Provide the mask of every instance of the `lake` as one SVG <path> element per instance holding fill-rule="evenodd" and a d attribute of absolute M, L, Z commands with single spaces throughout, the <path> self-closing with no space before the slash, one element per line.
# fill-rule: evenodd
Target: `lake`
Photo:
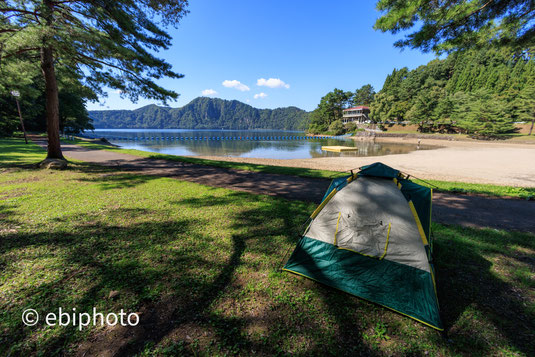
<path fill-rule="evenodd" d="M 281 159 L 297 159 L 327 157 L 351 157 L 376 156 L 407 153 L 418 149 L 415 144 L 393 143 L 366 141 L 355 141 L 346 137 L 326 138 L 307 138 L 303 132 L 274 130 L 200 130 L 178 129 L 97 129 L 93 132 L 87 132 L 84 136 L 94 138 L 106 138 L 112 143 L 127 149 L 136 149 L 158 153 L 185 156 L 218 156 Z M 340 153 L 322 151 L 320 147 L 336 145 L 355 147 L 359 150 Z M 434 148 L 430 146 L 420 146 L 420 150 Z"/>

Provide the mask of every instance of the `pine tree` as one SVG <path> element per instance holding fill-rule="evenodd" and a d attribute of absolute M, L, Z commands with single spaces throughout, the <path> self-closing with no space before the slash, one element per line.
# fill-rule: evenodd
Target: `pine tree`
<path fill-rule="evenodd" d="M 170 47 L 171 37 L 157 25 L 157 21 L 164 26 L 171 25 L 177 26 L 179 21 L 186 13 L 187 0 L 101 0 L 97 1 L 77 0 L 62 1 L 48 0 L 8 0 L 0 2 L 0 57 L 4 58 L 25 56 L 40 64 L 45 86 L 44 91 L 45 97 L 48 140 L 48 158 L 63 158 L 59 138 L 59 128 L 60 116 L 57 70 L 58 63 L 84 78 L 84 84 L 100 94 L 103 86 L 122 91 L 124 96 L 136 101 L 140 96 L 165 102 L 170 98 L 176 98 L 178 94 L 160 87 L 152 80 L 165 77 L 182 78 L 180 74 L 174 72 L 169 64 L 149 52 Z"/>
<path fill-rule="evenodd" d="M 513 131 L 514 127 L 511 120 L 511 115 L 507 108 L 507 104 L 501 96 L 491 94 L 487 89 L 481 89 L 473 93 L 468 93 L 458 92 L 454 97 L 456 105 L 453 115 L 457 126 L 465 130 L 470 135 L 476 138 L 488 138 Z"/>
<path fill-rule="evenodd" d="M 375 92 L 374 87 L 369 84 L 367 84 L 356 90 L 353 96 L 351 105 L 355 106 L 369 106 L 374 100 Z"/>
<path fill-rule="evenodd" d="M 515 113 L 518 119 L 522 121 L 531 122 L 530 130 L 528 135 L 532 135 L 533 130 L 535 122 L 535 83 L 528 83 L 520 92 L 517 99 L 516 104 L 517 109 Z"/>
<path fill-rule="evenodd" d="M 376 8 L 384 14 L 376 21 L 374 28 L 381 31 L 395 33 L 412 30 L 405 38 L 396 42 L 394 46 L 403 47 L 418 48 L 424 51 L 449 52 L 464 48 L 477 48 L 486 47 L 490 44 L 504 46 L 513 46 L 517 48 L 524 48 L 535 45 L 535 5 L 533 0 L 493 0 L 433 1 L 417 0 L 413 1 L 399 0 L 379 0 Z"/>

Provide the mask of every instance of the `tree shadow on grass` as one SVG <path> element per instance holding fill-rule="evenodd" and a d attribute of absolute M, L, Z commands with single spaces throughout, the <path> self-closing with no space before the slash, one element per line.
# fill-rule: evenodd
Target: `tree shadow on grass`
<path fill-rule="evenodd" d="M 267 204 L 259 208 L 245 210 L 236 216 L 228 217 L 233 222 L 232 227 L 239 231 L 246 227 L 246 233 L 232 235 L 232 252 L 225 265 L 211 284 L 201 286 L 194 300 L 177 307 L 165 321 L 157 318 L 162 315 L 159 310 L 168 311 L 165 307 L 154 308 L 144 330 L 150 330 L 150 334 L 143 334 L 141 339 L 133 340 L 119 350 L 118 355 L 131 355 L 139 352 L 151 341 L 155 344 L 159 344 L 169 335 L 180 335 L 181 327 L 193 324 L 209 329 L 218 342 L 218 348 L 231 353 L 249 353 L 256 351 L 271 355 L 279 354 L 284 351 L 277 338 L 284 338 L 284 331 L 292 328 L 292 324 L 286 323 L 287 307 L 282 308 L 276 304 L 271 307 L 270 312 L 260 318 L 264 324 L 268 324 L 266 334 L 261 342 L 251 338 L 245 331 L 251 322 L 249 318 L 230 316 L 225 317 L 211 312 L 213 304 L 222 296 L 235 289 L 236 279 L 240 279 L 236 271 L 239 267 L 248 266 L 243 257 L 246 252 L 250 254 L 268 255 L 271 270 L 279 268 L 281 248 L 274 237 L 280 236 L 290 244 L 295 244 L 295 219 L 302 215 L 306 216 L 306 212 L 296 212 L 294 207 L 281 200 L 251 196 L 240 192 L 235 192 L 225 197 L 195 198 L 178 201 L 174 204 L 191 206 L 196 208 L 223 207 L 239 198 L 246 204 L 252 201 L 262 201 Z M 266 227 L 265 223 L 275 219 L 279 222 L 275 225 Z M 195 354 L 195 346 L 180 351 Z M 309 331 L 302 334 L 306 336 L 313 331 Z M 315 328 L 320 331 L 321 325 Z M 307 204 L 299 204 L 304 208 Z M 181 342 L 188 343 L 187 339 Z M 176 345 L 177 341 L 172 342 Z"/>
<path fill-rule="evenodd" d="M 303 312 L 311 307 L 305 305 L 291 307 L 286 304 L 267 301 L 268 307 L 261 316 L 253 317 L 233 314 L 227 310 L 223 313 L 214 313 L 214 308 L 224 301 L 229 301 L 232 306 L 239 298 L 241 280 L 246 279 L 245 283 L 251 282 L 256 273 L 245 255 L 267 256 L 266 264 L 272 272 L 280 267 L 281 241 L 293 246 L 297 238 L 290 232 L 295 231 L 296 223 L 307 216 L 306 204 L 299 204 L 297 208 L 284 201 L 265 197 L 253 197 L 243 193 L 235 192 L 224 198 L 199 199 L 195 198 L 176 202 L 177 206 L 206 207 L 223 207 L 234 202 L 237 197 L 243 199 L 245 206 L 254 201 L 261 201 L 260 207 L 245 209 L 238 214 L 229 218 L 235 231 L 246 231 L 231 235 L 232 246 L 230 255 L 215 277 L 207 284 L 189 283 L 180 282 L 181 287 L 194 289 L 193 297 L 184 299 L 184 295 L 172 297 L 167 301 L 163 300 L 147 308 L 145 316 L 137 331 L 123 331 L 124 335 L 129 333 L 131 338 L 116 351 L 115 355 L 132 355 L 145 350 L 147 346 L 168 345 L 170 349 L 177 348 L 184 354 L 196 354 L 198 347 L 192 341 L 204 338 L 196 332 L 204 330 L 220 352 L 235 354 L 247 354 L 257 352 L 272 355 L 289 353 L 282 341 L 288 342 L 288 335 L 304 340 L 309 346 L 300 351 L 297 355 L 324 354 L 354 355 L 342 347 L 351 344 L 355 350 L 368 351 L 360 340 L 360 334 L 354 330 L 342 336 L 353 336 L 345 345 L 338 338 L 328 343 L 319 342 L 323 328 L 321 321 L 310 321 Z M 265 325 L 264 335 L 260 338 L 252 336 L 246 331 L 259 320 Z M 335 320 L 344 323 L 345 318 L 340 309 L 334 307 L 327 309 L 329 313 L 335 315 Z M 100 345 L 108 345 L 109 338 L 117 339 L 117 335 L 109 335 L 91 346 Z M 295 320 L 292 315 L 297 312 L 302 318 Z M 248 269 L 245 277 L 237 270 Z M 301 324 L 305 324 L 308 328 L 303 329 Z M 274 220 L 275 224 L 265 224 Z M 324 299 L 322 303 L 332 301 Z"/>
<path fill-rule="evenodd" d="M 296 228 L 308 219 L 310 204 L 242 193 L 217 190 L 217 194 L 171 202 L 173 212 L 201 211 L 194 218 L 184 215 L 170 217 L 166 209 L 110 209 L 103 217 L 92 213 L 76 216 L 64 216 L 56 221 L 63 223 L 45 232 L 10 233 L 0 243 L 0 250 L 8 280 L 17 277 L 17 266 L 32 266 L 33 272 L 26 277 L 27 281 L 6 296 L 4 301 L 12 301 L 0 321 L 1 328 L 8 333 L 0 337 L 0 353 L 23 354 L 37 353 L 52 354 L 80 345 L 67 353 L 83 355 L 131 355 L 139 353 L 168 354 L 223 353 L 248 355 L 254 352 L 265 354 L 336 355 L 373 354 L 362 340 L 361 323 L 347 316 L 347 299 L 358 300 L 314 283 L 307 284 L 288 274 L 275 273 L 280 267 L 285 251 L 294 247 L 298 236 Z M 445 323 L 454 342 L 453 352 L 473 352 L 476 346 L 482 351 L 491 351 L 481 332 L 476 330 L 465 336 L 454 330 L 456 321 L 474 303 L 493 314 L 492 322 L 516 349 L 529 354 L 530 348 L 525 339 L 528 333 L 517 330 L 534 327 L 528 321 L 515 328 L 517 313 L 533 318 L 518 302 L 516 298 L 507 296 L 511 288 L 489 272 L 490 263 L 469 240 L 456 240 L 461 231 L 453 230 L 439 234 L 437 241 L 437 260 L 439 295 Z M 119 327 L 79 331 L 74 327 L 56 329 L 46 337 L 38 337 L 46 326 L 22 327 L 19 314 L 27 306 L 45 312 L 56 311 L 59 306 L 85 312 L 94 307 L 103 312 L 117 312 L 121 309 L 141 312 L 140 325 L 133 327 Z M 230 210 L 225 222 L 228 233 L 221 234 L 211 221 L 215 211 L 227 210 L 229 206 L 239 206 L 238 210 Z M 108 185 L 127 185 L 131 175 L 117 178 L 104 175 L 95 180 L 105 190 Z M 482 244 L 495 245 L 498 252 L 497 236 L 490 237 L 475 230 L 471 233 Z M 507 306 L 517 304 L 513 314 L 491 312 L 504 301 Z M 507 244 L 526 245 L 522 236 L 510 235 Z M 491 292 L 505 300 L 496 301 L 488 296 L 487 285 L 492 286 Z M 112 289 L 121 292 L 116 299 L 107 298 Z M 46 264 L 57 264 L 47 276 Z M 455 341 L 466 338 L 466 347 Z M 476 272 L 470 273 L 470 266 L 477 266 Z M 275 277 L 263 276 L 265 272 L 273 273 Z M 306 299 L 309 291 L 313 300 Z M 245 289 L 251 283 L 251 292 Z"/>
<path fill-rule="evenodd" d="M 80 179 L 80 181 L 90 183 L 98 183 L 100 188 L 103 190 L 110 190 L 115 189 L 130 188 L 138 186 L 146 183 L 156 179 L 160 179 L 162 177 L 156 176 L 139 175 L 133 174 L 112 172 L 108 171 L 103 171 L 101 176 L 94 178 L 90 178 Z"/>
<path fill-rule="evenodd" d="M 257 351 L 267 354 L 282 354 L 287 347 L 279 346 L 280 340 L 286 339 L 281 328 L 293 311 L 284 305 L 275 304 L 259 317 L 267 325 L 264 337 L 252 337 L 245 332 L 254 318 L 217 313 L 214 306 L 228 294 L 240 294 L 241 280 L 257 275 L 255 267 L 268 265 L 268 270 L 275 271 L 281 261 L 281 244 L 292 246 L 296 239 L 289 232 L 308 215 L 308 204 L 231 192 L 225 198 L 193 199 L 176 202 L 177 209 L 212 205 L 210 209 L 222 209 L 239 201 L 245 207 L 228 216 L 232 233 L 227 240 L 196 229 L 208 223 L 202 219 L 176 219 L 143 222 L 147 216 L 168 216 L 164 211 L 145 209 L 114 209 L 106 212 L 106 219 L 92 214 L 65 216 L 55 219 L 56 227 L 47 232 L 12 234 L 0 243 L 0 253 L 11 277 L 17 278 L 17 271 L 14 264 L 37 264 L 34 272 L 21 285 L 16 285 L 6 298 L 17 302 L 5 309 L 6 333 L 1 339 L 0 353 L 16 354 L 41 353 L 52 354 L 64 351 L 70 354 L 91 355 L 133 355 L 153 346 L 165 345 L 172 336 L 171 345 L 187 354 L 193 354 L 199 348 L 183 331 L 195 336 L 196 331 L 207 333 L 211 342 L 199 347 L 205 349 L 215 344 L 217 350 L 245 354 Z M 135 327 L 119 327 L 78 331 L 76 327 L 50 328 L 41 323 L 34 327 L 23 327 L 19 314 L 27 307 L 34 308 L 41 313 L 57 311 L 59 306 L 66 310 L 76 306 L 78 312 L 90 312 L 93 306 L 102 312 L 116 312 L 122 309 L 141 312 L 141 323 Z M 311 330 L 298 332 L 296 338 L 310 340 Z M 135 223 L 125 226 L 115 222 L 115 218 L 128 218 Z M 119 298 L 109 299 L 108 293 L 113 290 L 120 291 Z M 317 323 L 315 334 L 321 333 L 322 325 Z M 237 273 L 237 269 L 246 271 L 245 278 Z M 52 330 L 44 338 L 39 331 Z M 298 329 L 292 321 L 288 328 Z M 44 262 L 55 266 L 48 270 Z M 75 350 L 65 350 L 76 345 L 80 346 Z M 301 354 L 308 354 L 305 346 Z"/>
<path fill-rule="evenodd" d="M 444 324 L 449 338 L 453 341 L 448 347 L 455 353 L 465 353 L 476 348 L 482 353 L 490 354 L 496 329 L 515 349 L 527 355 L 535 354 L 533 342 L 533 331 L 535 331 L 535 314 L 527 308 L 528 298 L 519 292 L 518 288 L 503 280 L 493 270 L 494 261 L 489 260 L 490 255 L 505 259 L 525 261 L 525 257 L 514 253 L 510 247 L 517 246 L 535 250 L 535 243 L 533 235 L 520 233 L 489 230 L 481 230 L 456 226 L 442 226 L 436 234 L 435 255 L 438 292 Z"/>
<path fill-rule="evenodd" d="M 14 209 L 16 207 L 12 205 L 8 205 L 0 204 L 0 222 L 3 224 L 0 227 L 5 226 L 6 232 L 8 228 L 8 227 L 12 225 L 18 224 L 19 222 L 13 217 L 17 215 L 17 214 Z"/>
<path fill-rule="evenodd" d="M 6 340 L 1 343 L 0 354 L 3 349 L 7 354 L 24 355 L 34 348 L 36 352 L 51 353 L 60 351 L 83 334 L 74 327 L 66 327 L 55 333 L 41 346 L 31 344 L 32 336 L 39 328 L 48 328 L 41 323 L 36 327 L 24 327 L 20 322 L 20 315 L 24 306 L 34 308 L 40 313 L 57 312 L 59 307 L 68 311 L 75 306 L 79 312 L 90 312 L 92 307 L 99 307 L 99 311 L 118 311 L 121 305 L 132 308 L 152 298 L 150 288 L 165 280 L 166 272 L 170 267 L 164 263 L 152 265 L 152 261 L 141 259 L 143 255 L 154 256 L 160 247 L 176 239 L 177 235 L 184 234 L 193 225 L 203 224 L 196 220 L 179 220 L 139 223 L 128 227 L 91 221 L 92 216 L 83 215 L 62 218 L 83 222 L 71 231 L 56 230 L 51 232 L 29 233 L 7 235 L 0 243 L 0 254 L 3 258 L 3 265 L 11 267 L 15 264 L 36 264 L 38 269 L 34 274 L 40 277 L 25 284 L 18 290 L 13 291 L 11 296 L 18 304 L 5 311 L 6 319 L 21 325 L 5 336 Z M 147 210 L 119 209 L 109 213 L 112 215 L 134 217 L 150 214 Z M 183 257 L 190 265 L 203 260 L 194 254 L 183 253 Z M 63 272 L 58 274 L 56 269 L 49 270 L 41 261 L 63 266 Z M 109 291 L 120 291 L 120 298 L 116 301 L 107 299 Z"/>

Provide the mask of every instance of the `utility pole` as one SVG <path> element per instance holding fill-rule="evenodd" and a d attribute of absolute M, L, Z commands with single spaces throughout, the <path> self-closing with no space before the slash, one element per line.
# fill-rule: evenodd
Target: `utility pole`
<path fill-rule="evenodd" d="M 15 90 L 13 91 L 11 91 L 11 93 L 15 98 L 17 106 L 19 116 L 22 129 L 24 135 L 25 143 L 28 144 L 27 136 L 26 133 L 24 125 L 23 120 L 21 113 L 20 105 L 18 99 L 19 96 L 20 98 L 20 92 Z"/>

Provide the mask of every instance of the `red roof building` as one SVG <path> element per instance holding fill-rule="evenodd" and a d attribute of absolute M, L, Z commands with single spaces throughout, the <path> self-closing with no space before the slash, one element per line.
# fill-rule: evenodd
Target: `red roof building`
<path fill-rule="evenodd" d="M 342 120 L 344 124 L 352 122 L 361 123 L 365 123 L 370 122 L 369 116 L 370 108 L 366 106 L 358 106 L 350 108 L 343 110 L 343 116 Z"/>

